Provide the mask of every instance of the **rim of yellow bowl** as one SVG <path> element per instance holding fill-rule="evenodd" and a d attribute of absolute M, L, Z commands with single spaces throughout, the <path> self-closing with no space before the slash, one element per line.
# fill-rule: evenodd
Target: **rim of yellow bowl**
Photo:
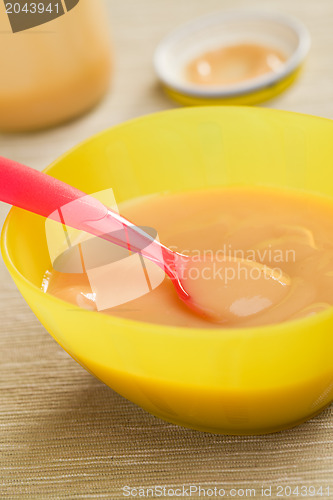
<path fill-rule="evenodd" d="M 250 338 L 252 334 L 267 334 L 267 329 L 271 333 L 282 334 L 290 334 L 289 329 L 292 325 L 296 330 L 305 326 L 313 328 L 319 323 L 333 317 L 333 306 L 326 311 L 322 311 L 311 316 L 284 321 L 279 323 L 239 328 L 207 328 L 187 327 L 175 325 L 166 325 L 123 318 L 100 312 L 87 310 L 47 293 L 27 279 L 16 267 L 10 255 L 7 244 L 7 232 L 12 219 L 21 209 L 12 206 L 5 220 L 1 233 L 1 252 L 5 263 L 11 274 L 15 274 L 18 279 L 31 289 L 41 294 L 46 301 L 70 305 L 73 310 L 90 315 L 101 314 L 113 324 L 122 325 L 130 325 L 134 328 L 148 330 L 149 333 L 160 334 L 180 334 L 191 337 L 208 337 L 213 336 L 216 340 L 216 336 L 246 336 Z M 65 158 L 83 146 L 108 133 L 112 130 L 134 125 L 139 121 L 153 120 L 162 114 L 196 113 L 200 110 L 206 110 L 211 112 L 214 107 L 209 106 L 194 107 L 173 109 L 137 117 L 106 129 L 82 141 L 61 155 L 43 170 L 46 174 L 50 171 Z M 249 109 L 252 113 L 269 114 L 287 114 L 298 115 L 313 120 L 333 122 L 329 119 L 295 112 L 265 108 L 255 108 L 248 106 L 230 106 L 226 109 Z M 215 109 L 223 113 L 223 108 L 216 105 Z"/>

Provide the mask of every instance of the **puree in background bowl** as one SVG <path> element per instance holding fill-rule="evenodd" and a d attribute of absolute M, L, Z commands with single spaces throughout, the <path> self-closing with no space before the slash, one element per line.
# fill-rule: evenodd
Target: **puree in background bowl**
<path fill-rule="evenodd" d="M 329 308 L 333 303 L 333 201 L 327 198 L 285 190 L 269 188 L 250 188 L 230 187 L 225 188 L 174 194 L 164 194 L 135 199 L 120 206 L 121 213 L 129 219 L 156 229 L 161 242 L 177 252 L 193 257 L 192 267 L 184 271 L 184 283 L 186 290 L 203 301 L 207 310 L 211 308 L 220 309 L 220 323 L 208 321 L 192 312 L 178 298 L 167 276 L 160 285 L 138 298 L 103 311 L 119 317 L 160 324 L 193 327 L 244 327 L 266 325 L 311 315 Z M 93 287 L 87 273 L 66 273 L 49 269 L 43 281 L 43 290 L 81 307 L 96 310 L 96 294 L 101 293 Z M 129 288 L 136 287 L 137 274 L 124 270 L 123 279 Z M 106 285 L 117 293 L 117 287 L 111 271 Z M 95 253 L 99 251 L 99 239 L 95 237 Z M 199 263 L 204 255 L 206 263 Z M 111 253 L 113 244 L 109 244 Z"/>
<path fill-rule="evenodd" d="M 242 43 L 240 44 L 227 46 L 206 52 L 198 56 L 188 64 L 185 70 L 185 77 L 190 82 L 201 85 L 230 85 L 238 83 L 261 76 L 267 73 L 277 71 L 287 58 L 278 50 L 274 48 L 259 44 L 249 43 Z"/>

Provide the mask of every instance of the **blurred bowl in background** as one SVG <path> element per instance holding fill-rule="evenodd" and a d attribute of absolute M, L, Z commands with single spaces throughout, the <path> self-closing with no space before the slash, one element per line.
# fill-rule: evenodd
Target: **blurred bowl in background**
<path fill-rule="evenodd" d="M 167 94 L 176 101 L 184 105 L 255 104 L 272 98 L 282 92 L 296 80 L 310 48 L 310 36 L 306 27 L 298 20 L 288 16 L 266 11 L 261 12 L 240 10 L 216 12 L 190 22 L 181 26 L 164 38 L 157 47 L 154 56 L 154 64 L 156 72 Z M 274 48 L 285 56 L 285 61 L 275 70 L 254 78 L 249 79 L 239 83 L 227 85 L 206 85 L 193 83 L 187 79 L 185 70 L 188 64 L 197 57 L 209 51 L 238 44 L 252 44 L 250 43 Z"/>

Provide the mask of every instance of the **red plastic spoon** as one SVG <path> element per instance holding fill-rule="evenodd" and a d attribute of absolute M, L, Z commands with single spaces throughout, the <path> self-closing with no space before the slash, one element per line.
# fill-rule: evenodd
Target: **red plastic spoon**
<path fill-rule="evenodd" d="M 170 250 L 141 229 L 91 196 L 57 179 L 11 160 L 0 157 L 0 201 L 7 203 L 45 217 L 54 219 L 71 227 L 87 232 L 135 252 L 139 253 L 162 268 L 171 280 L 180 299 L 189 307 L 201 315 L 215 321 L 222 322 L 236 318 L 250 316 L 270 307 L 276 299 L 281 299 L 287 292 L 289 282 L 286 276 L 279 276 L 271 269 L 251 261 L 228 258 L 217 262 L 213 259 L 200 261 Z M 240 263 L 251 271 L 255 265 L 259 272 L 259 280 L 256 284 L 252 278 L 241 284 L 237 278 L 228 283 L 219 278 L 221 274 L 217 273 L 217 279 L 212 279 L 211 273 L 206 273 L 217 265 L 221 268 L 228 267 L 233 270 Z M 192 268 L 197 269 L 195 273 L 190 272 Z M 243 297 L 238 297 L 240 289 Z"/>
<path fill-rule="evenodd" d="M 186 260 L 188 258 L 172 251 L 157 241 L 148 234 L 117 213 L 108 208 L 96 199 L 69 185 L 44 173 L 0 156 L 0 201 L 7 203 L 34 213 L 63 223 L 65 218 L 66 225 L 101 237 L 124 248 L 130 248 L 131 251 L 140 253 L 145 257 L 160 266 L 172 280 L 178 294 L 182 300 L 188 300 L 189 296 L 183 288 L 176 271 L 177 266 L 176 261 L 181 257 Z M 66 214 L 63 220 L 62 214 Z"/>

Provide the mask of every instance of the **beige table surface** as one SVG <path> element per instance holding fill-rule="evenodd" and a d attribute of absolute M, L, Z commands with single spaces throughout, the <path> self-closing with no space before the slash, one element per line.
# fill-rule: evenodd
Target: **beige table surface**
<path fill-rule="evenodd" d="M 0 341 L 1 373 L 0 436 L 0 498 L 16 499 L 83 498 L 123 498 L 121 488 L 127 484 L 133 487 L 159 485 L 170 487 L 191 484 L 206 487 L 217 485 L 226 488 L 256 488 L 259 499 L 261 486 L 273 486 L 272 498 L 276 498 L 276 486 L 330 486 L 333 495 L 333 407 L 328 408 L 320 415 L 295 429 L 262 437 L 240 437 L 209 435 L 174 426 L 152 416 L 125 400 L 87 373 L 60 348 L 39 323 L 14 286 L 1 259 L 0 264 Z M 313 46 L 306 70 L 296 86 L 267 106 L 333 118 L 333 0 L 107 0 L 116 61 L 113 86 L 108 96 L 93 112 L 74 122 L 53 130 L 31 135 L 0 135 L 0 154 L 41 169 L 63 152 L 85 138 L 105 128 L 130 118 L 175 106 L 163 94 L 157 84 L 152 67 L 152 56 L 155 45 L 170 29 L 192 17 L 222 8 L 239 7 L 275 9 L 298 16 L 308 25 L 313 38 Z M 7 210 L 0 206 L 0 227 Z"/>

